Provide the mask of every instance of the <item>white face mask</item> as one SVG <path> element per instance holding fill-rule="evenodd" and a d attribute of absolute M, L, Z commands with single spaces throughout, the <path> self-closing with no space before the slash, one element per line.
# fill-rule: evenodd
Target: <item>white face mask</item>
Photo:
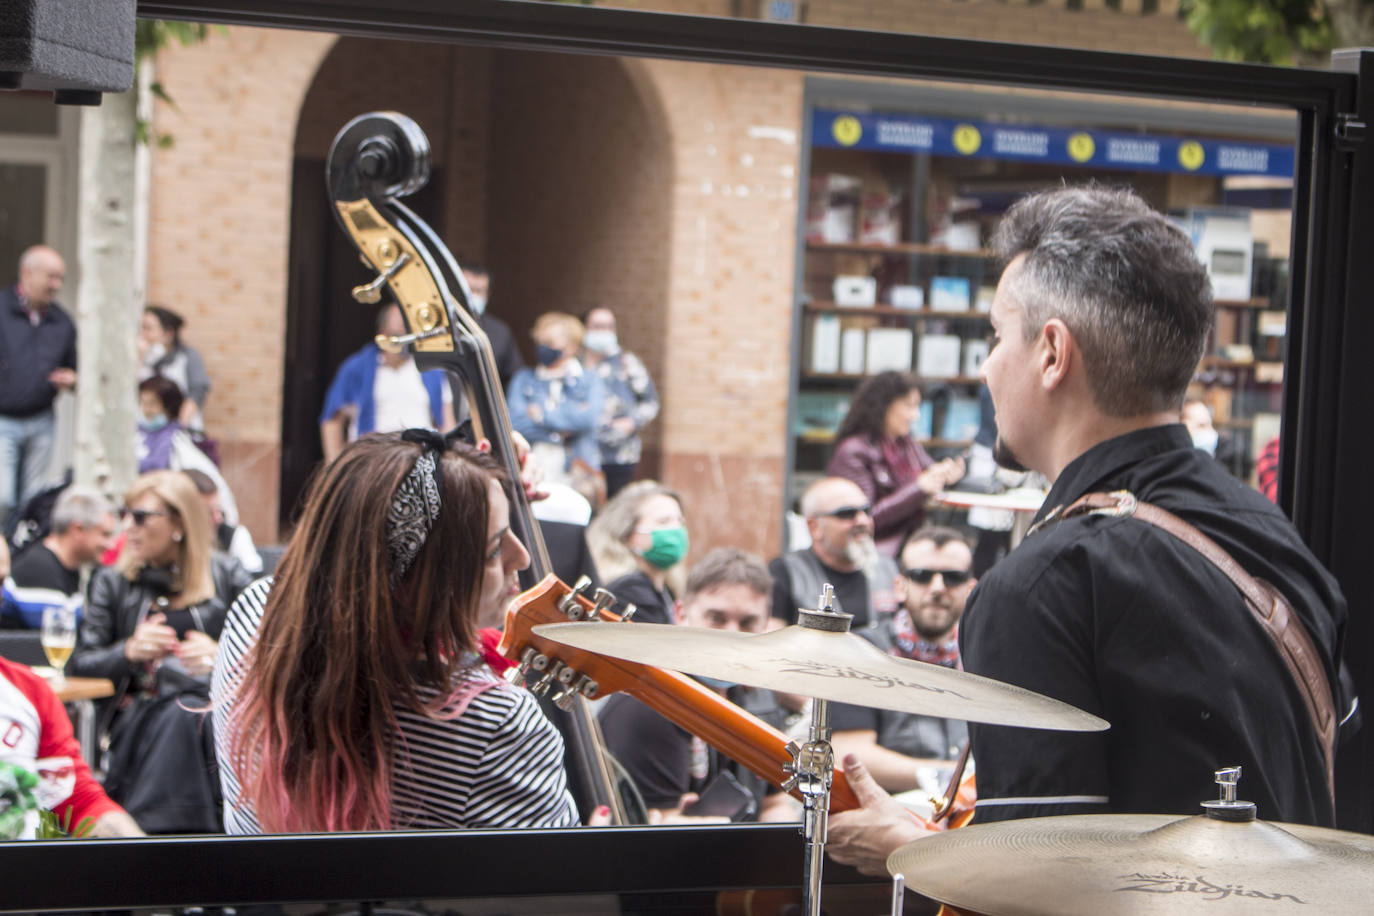
<path fill-rule="evenodd" d="M 598 329 L 589 331 L 584 335 L 583 343 L 586 348 L 603 355 L 609 355 L 615 353 L 618 348 L 617 336 L 615 331 Z"/>
<path fill-rule="evenodd" d="M 1216 429 L 1200 429 L 1190 433 L 1194 447 L 1207 453 L 1214 456 L 1218 444 L 1219 434 Z"/>
<path fill-rule="evenodd" d="M 484 313 L 487 303 L 486 297 L 476 294 L 472 294 L 469 298 L 469 305 L 474 315 L 480 316 Z"/>

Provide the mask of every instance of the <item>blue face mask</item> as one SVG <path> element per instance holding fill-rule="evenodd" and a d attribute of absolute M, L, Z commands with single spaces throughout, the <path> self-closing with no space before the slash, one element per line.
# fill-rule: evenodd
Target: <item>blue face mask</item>
<path fill-rule="evenodd" d="M 541 366 L 550 366 L 557 362 L 564 354 L 561 350 L 541 344 L 536 346 L 536 359 Z"/>
<path fill-rule="evenodd" d="M 143 422 L 143 426 L 150 431 L 158 430 L 164 427 L 168 422 L 168 417 L 164 414 L 159 413 L 149 418 L 145 418 Z"/>
<path fill-rule="evenodd" d="M 487 304 L 486 297 L 474 293 L 469 298 L 468 303 L 473 314 L 480 317 L 484 312 Z"/>

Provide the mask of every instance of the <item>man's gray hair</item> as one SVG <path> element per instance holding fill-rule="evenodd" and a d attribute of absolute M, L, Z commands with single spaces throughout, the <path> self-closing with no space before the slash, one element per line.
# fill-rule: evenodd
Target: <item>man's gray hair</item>
<path fill-rule="evenodd" d="M 1057 317 L 1069 328 L 1082 352 L 1088 381 L 1099 409 L 1111 416 L 1131 416 L 1179 408 L 1205 348 L 1214 321 L 1210 280 L 1185 232 L 1130 191 L 1089 185 L 1057 189 L 1028 196 L 1009 209 L 993 238 L 993 247 L 1006 262 L 1024 253 L 1021 271 L 1008 288 L 1022 310 L 1022 330 L 1027 341 L 1034 340 L 1046 322 Z"/>
<path fill-rule="evenodd" d="M 760 558 L 741 549 L 729 547 L 713 549 L 694 565 L 687 579 L 684 595 L 685 599 L 704 591 L 722 586 L 743 585 L 764 596 L 771 595 L 773 579 L 766 566 Z"/>
<path fill-rule="evenodd" d="M 65 533 L 74 524 L 90 527 L 97 525 L 108 515 L 114 514 L 116 510 L 112 502 L 94 488 L 76 485 L 72 485 L 64 489 L 54 504 L 51 516 L 51 531 L 60 534 Z"/>

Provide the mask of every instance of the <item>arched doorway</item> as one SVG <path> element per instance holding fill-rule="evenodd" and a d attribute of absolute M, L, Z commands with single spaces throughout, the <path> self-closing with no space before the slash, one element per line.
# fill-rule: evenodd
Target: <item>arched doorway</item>
<path fill-rule="evenodd" d="M 350 118 L 368 110 L 397 109 L 414 118 L 430 137 L 434 166 L 430 185 L 407 203 L 433 225 L 460 263 L 481 262 L 493 271 L 492 312 L 509 323 L 521 348 L 530 350 L 527 329 L 537 315 L 552 308 L 578 313 L 605 304 L 621 315 L 622 337 L 655 373 L 662 365 L 671 235 L 673 158 L 671 143 L 653 81 L 638 61 L 342 38 L 323 62 L 303 104 L 295 144 L 282 440 L 281 515 L 287 526 L 307 479 L 321 457 L 317 423 L 319 407 L 337 365 L 372 336 L 373 309 L 352 303 L 349 288 L 370 278 L 333 220 L 324 188 L 324 162 L 333 133 Z"/>

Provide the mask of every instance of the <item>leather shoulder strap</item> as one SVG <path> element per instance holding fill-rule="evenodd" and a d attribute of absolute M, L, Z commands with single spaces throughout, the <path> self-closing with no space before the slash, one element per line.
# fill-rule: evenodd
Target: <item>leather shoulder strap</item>
<path fill-rule="evenodd" d="M 1090 493 L 1066 507 L 1058 516 L 1061 520 L 1084 514 L 1104 514 L 1134 517 L 1162 529 L 1195 549 L 1229 578 L 1243 595 L 1253 616 L 1274 643 L 1305 703 L 1325 758 L 1328 793 L 1334 795 L 1334 767 L 1335 739 L 1339 723 L 1333 696 L 1322 659 L 1310 635 L 1286 598 L 1268 582 L 1250 575 L 1229 553 L 1195 527 L 1168 511 L 1137 499 L 1127 491 Z"/>

